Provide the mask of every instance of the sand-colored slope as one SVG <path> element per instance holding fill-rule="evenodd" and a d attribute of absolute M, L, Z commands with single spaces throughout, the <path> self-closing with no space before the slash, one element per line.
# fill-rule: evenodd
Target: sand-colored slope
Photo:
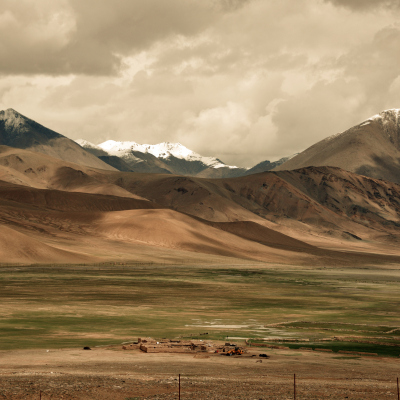
<path fill-rule="evenodd" d="M 176 259 L 185 260 L 209 257 L 227 257 L 239 259 L 288 264 L 321 264 L 342 265 L 348 262 L 366 262 L 368 257 L 321 250 L 302 241 L 274 231 L 252 221 L 228 222 L 212 222 L 200 220 L 173 210 L 158 208 L 152 203 L 141 200 L 94 194 L 62 192 L 22 187 L 3 182 L 0 186 L 0 226 L 4 228 L 0 241 L 0 257 L 3 262 L 75 262 L 114 261 Z"/>
<path fill-rule="evenodd" d="M 131 210 L 104 214 L 102 218 L 92 223 L 91 229 L 97 234 L 116 240 L 125 240 L 140 242 L 151 245 L 197 252 L 234 257 L 281 262 L 294 257 L 289 247 L 282 240 L 282 248 L 285 247 L 286 251 L 257 243 L 215 228 L 173 210 Z"/>
<path fill-rule="evenodd" d="M 104 174 L 111 182 L 120 186 L 130 192 L 148 199 L 164 206 L 170 208 L 211 221 L 221 222 L 240 221 L 246 220 L 255 221 L 262 221 L 262 219 L 250 210 L 243 206 L 243 199 L 230 191 L 224 180 L 203 179 L 192 177 L 187 177 L 172 175 L 117 173 L 108 173 Z"/>
<path fill-rule="evenodd" d="M 161 208 L 150 201 L 133 198 L 107 195 L 86 194 L 75 192 L 67 192 L 55 190 L 50 190 L 38 189 L 14 184 L 2 181 L 0 181 L 0 204 L 6 200 L 9 202 L 20 203 L 42 209 L 54 210 L 70 212 L 88 212 L 111 211 L 118 211 L 132 209 L 148 209 Z"/>
<path fill-rule="evenodd" d="M 304 234 L 310 235 L 321 234 L 331 238 L 353 241 L 360 239 L 396 242 L 398 240 L 399 206 L 396 201 L 400 194 L 399 188 L 391 183 L 373 180 L 335 168 L 316 169 L 308 168 L 295 172 L 273 172 L 228 179 L 205 179 L 166 175 L 114 172 L 79 166 L 75 164 L 63 162 L 54 158 L 29 151 L 0 146 L 0 179 L 28 186 L 47 189 L 57 189 L 67 191 L 95 193 L 149 200 L 166 208 L 170 208 L 208 221 L 221 222 L 251 221 L 302 240 Z M 39 200 L 40 196 L 32 198 L 31 204 Z"/>
<path fill-rule="evenodd" d="M 7 226 L 0 224 L 0 255 L 1 263 L 68 263 L 91 262 L 97 261 L 96 257 L 90 257 L 86 255 L 63 250 L 53 247 L 27 235 L 17 231 Z"/>
<path fill-rule="evenodd" d="M 328 236 L 352 241 L 360 239 L 367 240 L 398 240 L 399 234 L 400 210 L 399 205 L 400 187 L 394 183 L 368 178 L 342 170 L 338 168 L 324 167 L 315 168 L 311 167 L 297 171 L 269 172 L 231 180 L 225 182 L 235 193 L 245 199 L 242 204 L 250 210 L 265 218 L 278 223 L 277 229 L 299 238 L 298 234 L 303 232 L 324 234 Z M 282 225 L 288 229 L 282 230 Z"/>
<path fill-rule="evenodd" d="M 91 168 L 60 160 L 53 157 L 31 151 L 13 148 L 6 146 L 0 146 L 0 180 L 31 187 L 46 189 L 54 189 L 79 192 L 107 194 L 125 197 L 135 197 L 133 194 L 105 180 L 101 180 L 102 174 L 97 174 L 98 179 L 89 175 L 90 170 L 93 175 L 96 171 Z"/>
<path fill-rule="evenodd" d="M 209 224 L 216 228 L 233 234 L 237 236 L 269 247 L 282 249 L 299 252 L 306 252 L 312 254 L 316 252 L 317 248 L 302 241 L 276 231 L 259 224 L 252 221 L 240 221 L 236 222 L 214 222 Z"/>
<path fill-rule="evenodd" d="M 252 221 L 302 240 L 304 234 L 311 235 L 320 234 L 333 238 L 355 241 L 359 239 L 370 240 L 398 240 L 398 228 L 400 208 L 397 200 L 400 195 L 399 185 L 365 177 L 334 167 L 316 169 L 312 167 L 292 172 L 269 172 L 237 178 L 208 180 L 204 179 L 174 176 L 139 174 L 106 173 L 111 182 L 118 184 L 127 190 L 163 205 L 208 221 L 219 222 Z"/>
<path fill-rule="evenodd" d="M 173 210 L 155 209 L 153 204 L 147 201 L 109 196 L 78 193 L 61 192 L 28 188 L 2 182 L 0 186 L 0 223 L 4 226 L 17 231 L 19 236 L 18 248 L 32 248 L 32 241 L 42 243 L 49 254 L 48 261 L 54 263 L 54 257 L 59 256 L 59 262 L 68 262 L 73 259 L 57 253 L 49 253 L 49 248 L 67 251 L 66 256 L 76 251 L 78 260 L 82 260 L 81 254 L 86 254 L 87 258 L 110 260 L 116 253 L 110 249 L 116 243 L 122 246 L 126 259 L 134 258 L 143 250 L 147 253 L 149 246 L 180 251 L 187 251 L 196 253 L 256 260 L 266 260 L 283 263 L 295 258 L 294 253 L 299 250 L 292 247 L 291 239 L 278 234 L 272 241 L 272 232 L 267 232 L 271 237 L 267 240 L 254 241 L 252 237 L 244 238 L 239 234 L 233 234 Z M 30 257 L 28 252 L 26 257 L 17 252 L 11 255 L 4 250 L 7 246 L 6 241 L 1 255 L 3 262 L 14 262 L 18 259 L 24 262 Z M 44 256 L 33 257 L 32 262 L 46 261 Z M 307 244 L 302 247 L 307 249 Z"/>
<path fill-rule="evenodd" d="M 2 200 L 0 210 L 0 226 L 4 228 L 0 237 L 0 251 L 1 263 L 17 262 L 30 263 L 65 263 L 110 261 L 115 262 L 141 261 L 148 262 L 214 262 L 228 256 L 224 263 L 236 260 L 258 261 L 297 265 L 340 265 L 373 263 L 390 263 L 399 262 L 399 258 L 393 257 L 322 250 L 281 234 L 263 228 L 252 223 L 217 223 L 213 226 L 172 210 L 145 210 L 141 209 L 107 212 L 66 212 L 42 209 L 26 204 Z"/>
<path fill-rule="evenodd" d="M 0 222 L 50 247 L 104 259 L 121 256 L 114 249 L 119 246 L 126 259 L 148 251 L 149 246 L 181 252 L 189 251 L 199 253 L 280 262 L 297 259 L 292 254 L 299 254 L 303 257 L 324 257 L 318 250 L 302 242 L 316 237 L 325 239 L 325 247 L 331 247 L 330 240 L 367 243 L 373 241 L 374 250 L 377 243 L 395 244 L 399 242 L 400 210 L 400 187 L 392 183 L 364 177 L 336 168 L 307 168 L 296 171 L 270 172 L 230 179 L 205 179 L 166 175 L 114 172 L 79 166 L 29 151 L 0 146 L 0 176 L 9 182 L 0 184 L 3 212 L 0 216 Z M 368 246 L 364 245 L 363 251 L 368 251 Z"/>

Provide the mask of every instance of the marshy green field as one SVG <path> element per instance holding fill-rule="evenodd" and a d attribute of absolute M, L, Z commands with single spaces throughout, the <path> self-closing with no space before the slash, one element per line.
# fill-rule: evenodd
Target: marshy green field
<path fill-rule="evenodd" d="M 242 265 L 128 265 L 72 266 L 65 265 L 0 266 L 0 349 L 55 348 L 116 344 L 133 340 L 138 337 L 173 338 L 184 337 L 233 340 L 240 341 L 247 338 L 256 343 L 280 344 L 295 349 L 301 347 L 370 352 L 391 356 L 400 356 L 400 270 L 395 266 L 368 266 L 361 268 L 318 268 L 246 263 Z"/>

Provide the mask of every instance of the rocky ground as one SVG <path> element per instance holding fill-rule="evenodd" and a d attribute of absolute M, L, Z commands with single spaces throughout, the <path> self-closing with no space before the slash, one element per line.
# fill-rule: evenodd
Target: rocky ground
<path fill-rule="evenodd" d="M 293 399 L 293 374 L 296 373 L 296 399 L 397 399 L 396 378 L 400 371 L 398 358 L 363 357 L 359 358 L 344 357 L 332 354 L 286 350 L 268 350 L 270 358 L 261 360 L 256 349 L 242 356 L 227 357 L 217 354 L 148 354 L 137 351 L 122 351 L 117 347 L 88 350 L 74 349 L 52 350 L 0 351 L 0 400 L 42 399 L 89 400 L 178 399 L 178 377 L 181 373 L 181 399 Z"/>

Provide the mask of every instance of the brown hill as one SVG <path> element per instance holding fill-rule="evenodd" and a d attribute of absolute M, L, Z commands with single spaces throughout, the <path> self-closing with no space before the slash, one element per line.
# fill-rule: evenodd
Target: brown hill
<path fill-rule="evenodd" d="M 57 263 L 71 263 L 94 262 L 99 261 L 99 259 L 95 257 L 90 257 L 84 254 L 63 250 L 44 243 L 40 239 L 38 240 L 16 230 L 4 225 L 0 225 L 0 247 L 1 263 Z"/>
<path fill-rule="evenodd" d="M 247 221 L 224 223 L 203 221 L 172 210 L 156 208 L 154 204 L 140 200 L 93 194 L 61 192 L 22 187 L 3 182 L 0 186 L 0 251 L 2 263 L 71 263 L 109 261 L 114 262 L 138 261 L 167 262 L 195 260 L 203 260 L 209 263 L 226 256 L 225 263 L 235 259 L 249 260 L 287 264 L 346 265 L 350 262 L 354 265 L 369 262 L 398 262 L 400 258 L 322 250 L 310 245 L 252 222 Z"/>
<path fill-rule="evenodd" d="M 380 237 L 396 241 L 397 236 L 399 208 L 396 200 L 399 196 L 399 187 L 391 183 L 361 176 L 333 167 L 306 168 L 296 171 L 271 172 L 230 179 L 206 179 L 167 175 L 114 172 L 79 166 L 29 151 L 0 146 L 0 176 L 3 180 L 17 184 L 45 189 L 55 189 L 67 191 L 104 194 L 150 200 L 155 203 L 208 221 L 221 222 L 252 221 L 272 229 L 299 238 L 306 233 L 314 235 L 319 234 L 352 240 Z"/>
<path fill-rule="evenodd" d="M 291 256 L 299 260 L 307 258 L 308 254 L 294 255 L 297 250 L 291 248 L 292 239 L 280 234 L 273 240 L 265 238 L 264 243 L 243 237 L 239 234 L 231 233 L 227 229 L 221 230 L 208 224 L 176 211 L 157 208 L 154 204 L 141 200 L 93 194 L 62 192 L 29 188 L 2 182 L 0 186 L 0 222 L 3 229 L 0 233 L 0 251 L 2 262 L 80 262 L 140 259 L 145 254 L 153 252 L 157 255 L 157 249 L 163 249 L 165 258 L 171 251 L 188 252 L 253 260 L 270 260 L 276 262 L 286 262 Z M 274 242 L 274 246 L 269 246 L 269 241 Z M 180 257 L 187 257 L 183 252 Z"/>
<path fill-rule="evenodd" d="M 72 193 L 56 190 L 46 190 L 33 188 L 0 181 L 0 204 L 6 200 L 10 202 L 33 206 L 37 209 L 56 210 L 70 212 L 92 212 L 115 211 L 138 209 L 148 209 L 163 208 L 153 203 L 142 199 L 107 195 L 85 194 L 73 192 Z"/>
<path fill-rule="evenodd" d="M 193 177 L 187 177 L 172 175 L 146 174 L 112 173 L 106 173 L 110 182 L 121 187 L 130 192 L 172 209 L 185 213 L 199 217 L 206 220 L 223 222 L 231 221 L 254 220 L 262 221 L 262 218 L 256 215 L 241 204 L 242 200 L 240 196 L 237 196 L 229 190 L 229 185 L 225 184 L 225 180 L 204 179 Z"/>
<path fill-rule="evenodd" d="M 365 177 L 338 168 L 328 167 L 312 167 L 293 171 L 268 172 L 238 178 L 209 180 L 205 179 L 162 175 L 110 173 L 106 174 L 112 182 L 131 192 L 167 207 L 213 222 L 252 221 L 265 226 L 300 238 L 305 232 L 311 234 L 321 234 L 354 241 L 361 239 L 384 238 L 396 241 L 400 220 L 399 207 L 400 187 L 394 183 Z"/>
<path fill-rule="evenodd" d="M 54 189 L 70 191 L 93 193 L 100 193 L 120 196 L 125 197 L 135 197 L 134 195 L 126 191 L 120 187 L 112 184 L 106 180 L 102 179 L 102 173 L 98 173 L 96 179 L 88 173 L 95 175 L 95 169 L 60 160 L 56 158 L 32 151 L 13 148 L 6 146 L 0 146 L 0 179 L 9 182 L 21 185 L 45 189 Z"/>
<path fill-rule="evenodd" d="M 66 162 L 30 151 L 0 146 L 0 176 L 8 182 L 0 182 L 0 225 L 12 230 L 10 237 L 16 237 L 17 247 L 12 248 L 5 232 L 0 247 L 3 262 L 14 260 L 27 261 L 32 253 L 32 262 L 81 262 L 78 260 L 130 260 L 201 259 L 205 257 L 226 257 L 284 263 L 306 263 L 337 264 L 365 262 L 365 257 L 355 254 L 333 252 L 325 249 L 337 247 L 368 252 L 385 251 L 398 254 L 400 214 L 400 186 L 390 182 L 365 177 L 335 167 L 312 167 L 291 171 L 267 172 L 244 177 L 225 179 L 206 179 L 167 175 L 146 174 L 101 170 Z M 33 251 L 35 246 L 42 251 L 38 256 Z M 315 247 L 316 242 L 326 250 Z"/>
<path fill-rule="evenodd" d="M 400 133 L 399 108 L 385 111 L 342 133 L 327 138 L 315 144 L 281 165 L 275 168 L 276 171 L 291 170 L 311 166 L 335 166 L 359 174 L 390 181 L 400 183 Z"/>

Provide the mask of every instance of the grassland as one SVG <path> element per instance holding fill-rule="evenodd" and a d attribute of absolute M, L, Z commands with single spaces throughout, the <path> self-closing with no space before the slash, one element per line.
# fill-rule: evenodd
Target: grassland
<path fill-rule="evenodd" d="M 216 339 L 233 338 L 251 338 L 254 342 L 283 343 L 291 348 L 308 347 L 322 347 L 337 350 L 363 351 L 392 356 L 400 355 L 400 271 L 393 266 L 354 268 L 312 268 L 262 264 L 200 266 L 196 265 L 158 265 L 44 266 L 0 266 L 0 349 L 53 348 L 115 344 L 145 336 L 160 337 L 191 337 Z"/>

